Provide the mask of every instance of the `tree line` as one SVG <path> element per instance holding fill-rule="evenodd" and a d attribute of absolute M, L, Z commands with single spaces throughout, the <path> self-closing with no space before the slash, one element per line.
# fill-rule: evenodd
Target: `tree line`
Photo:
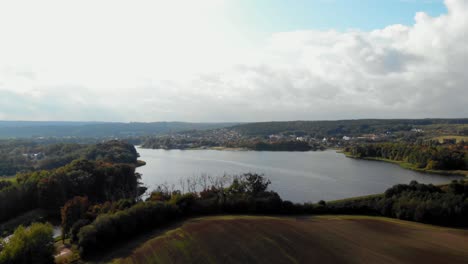
<path fill-rule="evenodd" d="M 278 142 L 271 143 L 263 142 L 258 142 L 254 144 L 251 148 L 254 150 L 259 151 L 308 151 L 313 149 L 314 148 L 307 143 L 308 142 L 298 141 L 282 141 Z"/>
<path fill-rule="evenodd" d="M 238 176 L 225 176 L 217 178 L 205 176 L 185 181 L 183 189 L 161 185 L 153 191 L 145 201 L 133 198 L 129 198 L 100 202 L 94 198 L 89 198 L 85 195 L 71 197 L 61 208 L 63 238 L 70 237 L 72 242 L 78 246 L 81 256 L 86 259 L 99 254 L 117 244 L 153 229 L 163 227 L 187 217 L 222 214 L 298 215 L 303 214 L 344 214 L 377 215 L 433 224 L 464 227 L 468 226 L 468 182 L 456 181 L 444 186 L 438 186 L 421 184 L 414 181 L 409 184 L 398 184 L 386 190 L 384 194 L 332 202 L 321 201 L 317 203 L 294 203 L 283 200 L 276 192 L 269 190 L 270 181 L 262 175 L 254 173 L 248 173 Z M 22 256 L 9 253 L 12 249 L 0 252 L 0 260 L 3 255 Z M 15 233 L 25 233 L 24 229 L 20 227 Z M 43 231 L 39 237 L 44 237 Z M 23 263 L 21 262 L 5 262 L 9 263 Z M 10 246 L 7 242 L 5 249 Z"/>
<path fill-rule="evenodd" d="M 139 202 L 129 208 L 115 212 L 106 213 L 99 215 L 91 221 L 94 216 L 86 212 L 82 212 L 81 219 L 76 219 L 76 223 L 90 223 L 80 227 L 75 240 L 80 250 L 80 254 L 84 257 L 96 254 L 116 243 L 150 230 L 189 216 L 226 213 L 241 213 L 262 214 L 275 213 L 281 206 L 282 201 L 278 194 L 272 191 L 266 191 L 270 181 L 261 175 L 249 173 L 231 179 L 231 185 L 223 187 L 227 180 L 226 177 L 216 179 L 212 184 L 207 184 L 205 188 L 199 192 L 183 192 L 179 190 L 170 190 L 166 187 L 160 187 L 149 196 L 145 202 Z M 70 232 L 76 232 L 73 227 Z M 186 189 L 191 191 L 193 186 Z"/>
<path fill-rule="evenodd" d="M 364 214 L 377 215 L 419 222 L 447 226 L 468 227 L 468 182 L 464 181 L 454 181 L 448 185 L 440 187 L 429 184 L 421 184 L 413 180 L 410 184 L 399 184 L 387 189 L 383 195 L 375 196 L 359 199 L 348 199 L 327 204 L 326 206 L 329 213 L 358 214 Z"/>
<path fill-rule="evenodd" d="M 294 203 L 283 200 L 276 192 L 268 190 L 270 182 L 263 175 L 248 173 L 231 179 L 228 184 L 221 178 L 218 182 L 214 181 L 199 191 L 194 191 L 196 187 L 187 188 L 187 192 L 162 186 L 153 191 L 146 201 L 139 202 L 124 209 L 105 213 L 89 219 L 89 213 L 82 212 L 79 216 L 75 218 L 77 224 L 71 228 L 72 235 L 80 250 L 81 255 L 85 258 L 99 253 L 114 244 L 155 228 L 161 227 L 186 217 L 219 214 L 282 214 L 286 215 L 309 214 L 348 214 L 377 215 L 427 223 L 452 226 L 468 226 L 468 182 L 453 182 L 448 186 L 440 187 L 412 182 L 408 185 L 400 184 L 388 189 L 385 194 L 366 198 L 359 198 L 327 203 L 323 201 L 316 203 Z"/>
<path fill-rule="evenodd" d="M 436 142 L 430 141 L 432 142 L 421 142 L 409 144 L 407 143 L 388 143 L 362 144 L 345 148 L 345 151 L 358 158 L 379 158 L 409 163 L 417 168 L 431 170 L 468 170 L 468 150 L 467 146 L 464 142 L 454 145 L 442 145 Z"/>

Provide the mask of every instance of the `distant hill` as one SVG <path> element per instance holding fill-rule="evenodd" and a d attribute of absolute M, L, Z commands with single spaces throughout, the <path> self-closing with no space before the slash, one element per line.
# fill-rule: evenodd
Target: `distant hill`
<path fill-rule="evenodd" d="M 281 133 L 293 133 L 299 136 L 303 134 L 317 137 L 326 136 L 341 136 L 346 135 L 350 136 L 371 133 L 380 133 L 402 131 L 408 131 L 415 127 L 423 127 L 430 129 L 444 128 L 446 133 L 452 132 L 458 135 L 465 135 L 468 131 L 468 117 L 458 119 L 370 119 L 323 121 L 290 121 L 243 123 L 199 123 L 177 122 L 152 122 L 148 123 L 138 122 L 123 123 L 119 122 L 79 122 L 57 121 L 0 121 L 0 138 L 60 137 L 103 138 L 115 137 L 119 138 L 156 135 L 193 130 L 206 130 L 222 128 L 228 128 L 247 136 L 264 136 Z"/>
<path fill-rule="evenodd" d="M 77 126 L 93 124 L 102 124 L 106 122 L 89 122 L 67 121 L 1 121 L 0 119 L 0 128 L 3 127 L 31 127 L 52 126 Z"/>
<path fill-rule="evenodd" d="M 415 127 L 425 126 L 440 125 L 446 126 L 463 125 L 468 124 L 468 118 L 462 118 L 460 119 L 370 119 L 348 120 L 326 121 L 296 121 L 274 122 L 264 122 L 241 124 L 232 127 L 232 129 L 244 135 L 257 136 L 262 136 L 281 133 L 294 133 L 298 135 L 305 134 L 315 136 L 332 136 L 353 135 L 371 133 L 380 133 L 400 131 L 408 131 Z"/>
<path fill-rule="evenodd" d="M 92 138 L 111 137 L 126 137 L 164 134 L 172 132 L 177 132 L 189 130 L 200 130 L 213 129 L 233 126 L 239 123 L 197 123 L 175 122 L 158 122 L 146 123 L 134 122 L 130 123 L 84 122 L 76 122 L 22 121 L 0 121 L 0 138 L 20 138 L 43 137 L 88 137 Z"/>

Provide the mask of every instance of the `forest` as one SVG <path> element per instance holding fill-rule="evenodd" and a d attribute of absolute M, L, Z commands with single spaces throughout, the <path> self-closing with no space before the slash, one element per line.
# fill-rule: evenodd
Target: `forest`
<path fill-rule="evenodd" d="M 40 167 L 32 171 L 18 173 L 14 181 L 0 180 L 0 221 L 5 221 L 29 210 L 40 208 L 47 210 L 52 215 L 59 215 L 60 207 L 68 200 L 78 195 L 84 195 L 94 202 L 100 202 L 128 197 L 135 198 L 139 191 L 138 176 L 135 172 L 138 154 L 133 146 L 119 141 L 110 141 L 105 143 L 88 146 L 64 145 L 47 146 L 47 151 L 51 151 L 59 161 L 48 163 L 52 169 L 47 170 Z M 58 167 L 63 161 L 60 155 L 64 149 L 80 150 L 65 159 L 77 158 L 66 165 Z"/>
<path fill-rule="evenodd" d="M 132 145 L 122 143 L 118 141 L 109 141 L 105 143 L 91 144 L 65 143 L 40 143 L 36 141 L 28 140 L 0 140 L 0 176 L 12 176 L 18 173 L 42 170 L 49 170 L 64 166 L 77 159 L 99 160 L 116 163 L 133 163 L 138 154 Z"/>
<path fill-rule="evenodd" d="M 375 158 L 394 161 L 405 162 L 410 164 L 414 167 L 419 169 L 434 170 L 468 170 L 468 145 L 463 141 L 457 144 L 443 145 L 435 141 L 423 142 L 421 141 L 413 144 L 403 143 L 386 143 L 360 144 L 346 148 L 345 152 L 356 158 Z"/>
<path fill-rule="evenodd" d="M 63 223 L 62 227 L 65 233 L 71 228 L 69 221 L 76 213 L 71 209 L 82 200 L 91 205 L 103 204 L 104 209 L 93 207 L 96 214 L 112 210 L 121 209 L 134 203 L 137 198 L 147 189 L 139 185 L 140 175 L 135 171 L 138 155 L 133 145 L 119 141 L 110 141 L 93 145 L 62 144 L 42 146 L 20 145 L 20 148 L 40 150 L 46 158 L 37 163 L 23 163 L 32 166 L 16 174 L 14 180 L 0 180 L 0 222 L 4 222 L 31 211 L 39 209 L 46 213 L 46 220 L 54 221 L 63 218 Z M 49 234 L 48 227 L 33 224 L 25 230 L 21 225 L 17 228 L 9 242 L 3 245 L 4 249 L 0 253 L 0 263 L 30 263 L 30 258 L 38 259 L 39 263 L 50 263 L 51 254 L 49 249 L 42 244 L 36 244 L 28 245 L 29 240 L 34 241 Z M 31 255 L 17 253 L 18 248 L 31 247 Z M 45 257 L 41 255 L 46 250 L 50 256 Z M 5 236 L 12 230 L 2 230 Z M 44 164 L 45 159 L 49 165 L 46 170 Z M 62 167 L 64 161 L 73 160 Z M 107 209 L 106 205 L 115 203 Z"/>

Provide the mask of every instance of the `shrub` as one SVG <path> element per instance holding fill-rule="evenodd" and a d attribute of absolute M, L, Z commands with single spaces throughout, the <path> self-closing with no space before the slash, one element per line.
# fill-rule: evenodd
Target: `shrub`
<path fill-rule="evenodd" d="M 178 207 L 172 204 L 157 202 L 141 202 L 129 208 L 116 213 L 99 215 L 92 223 L 81 228 L 78 234 L 78 244 L 81 256 L 89 256 L 115 243 L 127 238 L 168 223 L 180 215 Z"/>
<path fill-rule="evenodd" d="M 7 243 L 5 243 L 4 248 L 0 253 L 0 263 L 10 264 L 35 263 L 40 264 L 45 263 L 49 264 L 54 262 L 53 254 L 55 249 L 54 247 L 53 230 L 50 224 L 34 223 L 27 228 L 20 226 L 16 229 L 14 233 Z"/>

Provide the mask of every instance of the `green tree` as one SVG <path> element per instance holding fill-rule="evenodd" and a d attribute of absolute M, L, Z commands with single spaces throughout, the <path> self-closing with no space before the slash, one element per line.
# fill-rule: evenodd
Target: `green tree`
<path fill-rule="evenodd" d="M 264 175 L 253 173 L 245 173 L 247 174 L 243 174 L 243 181 L 245 181 L 246 187 L 246 191 L 255 195 L 260 193 L 266 191 L 271 182 L 270 180 L 264 177 Z"/>
<path fill-rule="evenodd" d="M 4 248 L 0 253 L 0 264 L 25 264 L 32 263 L 43 264 L 54 263 L 54 259 L 53 254 L 55 250 L 54 246 L 53 231 L 51 224 L 33 223 L 32 225 L 26 228 L 22 226 L 18 227 L 7 243 L 5 243 Z"/>

